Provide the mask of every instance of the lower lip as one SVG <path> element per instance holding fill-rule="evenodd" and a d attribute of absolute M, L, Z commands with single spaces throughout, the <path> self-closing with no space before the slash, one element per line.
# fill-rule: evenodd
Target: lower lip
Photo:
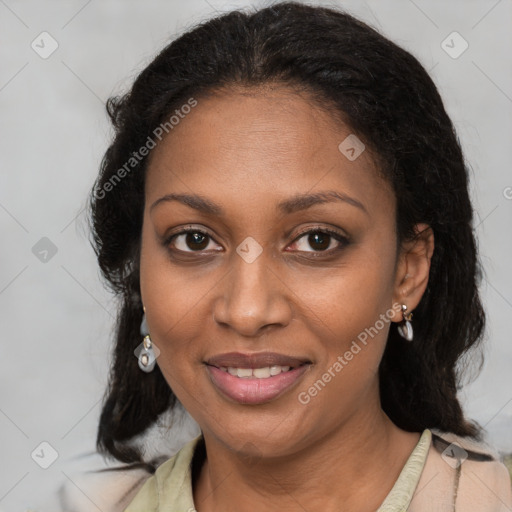
<path fill-rule="evenodd" d="M 236 402 L 244 404 L 261 404 L 272 400 L 281 395 L 295 384 L 307 370 L 310 364 L 305 364 L 292 370 L 267 378 L 240 378 L 232 375 L 216 367 L 210 365 L 206 365 L 211 379 L 215 386 L 225 395 Z"/>

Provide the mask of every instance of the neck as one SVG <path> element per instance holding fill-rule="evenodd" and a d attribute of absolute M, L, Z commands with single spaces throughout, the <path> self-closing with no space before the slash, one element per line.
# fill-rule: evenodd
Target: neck
<path fill-rule="evenodd" d="M 239 512 L 261 510 L 281 512 L 303 510 L 339 511 L 342 503 L 344 512 L 376 510 L 390 491 L 419 438 L 419 434 L 405 432 L 396 427 L 380 408 L 371 413 L 360 413 L 347 420 L 338 430 L 311 443 L 307 448 L 290 456 L 252 461 L 234 454 L 214 437 L 204 433 L 207 456 L 194 487 L 194 500 L 198 512 L 235 511 Z"/>

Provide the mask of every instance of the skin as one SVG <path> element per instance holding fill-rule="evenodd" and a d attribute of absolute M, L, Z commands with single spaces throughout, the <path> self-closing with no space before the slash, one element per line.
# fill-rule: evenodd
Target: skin
<path fill-rule="evenodd" d="M 352 131 L 304 95 L 283 86 L 228 90 L 203 100 L 153 150 L 147 172 L 141 258 L 141 290 L 152 340 L 161 352 L 157 362 L 174 393 L 199 425 L 205 438 L 207 458 L 193 487 L 197 511 L 338 511 L 341 502 L 345 512 L 375 511 L 388 494 L 421 434 L 399 430 L 381 409 L 377 373 L 390 326 L 389 321 L 307 405 L 298 402 L 298 393 L 308 390 L 349 347 L 354 339 L 398 302 L 413 312 L 425 291 L 434 245 L 432 231 L 425 225 L 416 226 L 420 235 L 397 251 L 395 227 L 396 201 L 391 186 L 379 177 L 368 149 L 352 162 L 337 147 Z M 229 400 L 212 385 L 203 361 L 214 355 L 231 351 L 250 352 L 272 351 L 307 358 L 313 363 L 294 388 L 269 403 L 245 406 Z M 363 204 L 364 210 L 346 202 L 326 202 L 291 214 L 279 212 L 276 204 L 295 195 L 329 190 L 350 196 Z M 153 203 L 168 193 L 198 194 L 222 207 L 222 215 L 202 213 L 177 201 L 161 202 L 151 210 Z M 298 233 L 303 228 L 332 228 L 348 238 L 348 245 L 328 236 L 324 245 Z M 166 245 L 165 238 L 190 225 L 210 234 L 199 249 L 183 235 Z M 235 250 L 248 235 L 259 243 L 263 252 L 249 264 Z M 391 321 L 401 321 L 400 312 Z"/>

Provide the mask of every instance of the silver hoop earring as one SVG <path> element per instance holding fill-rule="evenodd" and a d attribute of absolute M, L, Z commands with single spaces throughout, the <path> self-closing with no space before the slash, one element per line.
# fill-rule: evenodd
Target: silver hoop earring
<path fill-rule="evenodd" d="M 156 359 L 159 355 L 159 351 L 152 341 L 148 329 L 145 312 L 144 312 L 140 328 L 140 334 L 144 337 L 142 344 L 137 347 L 135 355 L 137 356 L 139 368 L 146 373 L 153 371 L 156 363 Z"/>
<path fill-rule="evenodd" d="M 413 341 L 413 329 L 411 321 L 412 319 L 412 312 L 407 313 L 407 306 L 404 304 L 401 305 L 402 309 L 403 319 L 397 326 L 399 334 L 408 341 Z"/>

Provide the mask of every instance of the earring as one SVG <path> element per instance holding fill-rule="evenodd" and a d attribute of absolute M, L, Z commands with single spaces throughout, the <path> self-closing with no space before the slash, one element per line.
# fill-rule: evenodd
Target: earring
<path fill-rule="evenodd" d="M 404 303 L 402 306 L 403 319 L 397 326 L 399 334 L 408 341 L 413 341 L 413 330 L 411 321 L 412 319 L 412 312 L 407 313 L 407 307 Z"/>
<path fill-rule="evenodd" d="M 138 365 L 141 370 L 147 373 L 151 372 L 154 368 L 159 352 L 157 348 L 153 344 L 150 337 L 146 319 L 145 308 L 140 328 L 140 333 L 144 338 L 142 344 L 136 350 L 136 356 L 138 352 Z"/>

